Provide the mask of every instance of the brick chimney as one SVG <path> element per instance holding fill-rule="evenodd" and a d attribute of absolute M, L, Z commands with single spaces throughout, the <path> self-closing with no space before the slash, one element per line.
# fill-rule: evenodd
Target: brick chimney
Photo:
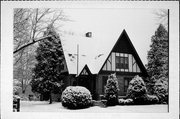
<path fill-rule="evenodd" d="M 92 32 L 88 32 L 84 35 L 87 37 L 90 37 L 91 38 L 92 36 Z"/>

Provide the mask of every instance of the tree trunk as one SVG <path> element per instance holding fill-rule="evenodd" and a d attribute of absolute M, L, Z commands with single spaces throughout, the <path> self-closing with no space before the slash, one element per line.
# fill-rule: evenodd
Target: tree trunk
<path fill-rule="evenodd" d="M 50 91 L 49 96 L 49 104 L 52 104 L 52 95 Z"/>

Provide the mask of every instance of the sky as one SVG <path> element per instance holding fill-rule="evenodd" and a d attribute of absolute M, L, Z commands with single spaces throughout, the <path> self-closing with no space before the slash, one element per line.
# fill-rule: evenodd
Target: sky
<path fill-rule="evenodd" d="M 103 38 L 107 35 L 113 35 L 115 32 L 121 34 L 124 28 L 125 29 L 131 40 L 143 63 L 147 65 L 147 52 L 150 48 L 151 41 L 151 37 L 155 32 L 158 26 L 158 22 L 157 17 L 154 13 L 157 9 L 108 9 L 102 9 L 98 8 L 100 9 L 63 9 L 65 15 L 67 15 L 71 21 L 70 22 L 66 22 L 62 28 L 64 31 L 68 32 L 68 31 L 72 32 L 76 35 L 82 35 L 86 33 L 87 32 L 92 32 L 92 36 L 98 38 L 93 42 L 99 44 L 103 43 Z M 107 45 L 108 48 L 108 41 L 107 44 L 103 44 L 103 45 Z M 111 39 L 109 39 L 109 44 L 111 41 Z"/>

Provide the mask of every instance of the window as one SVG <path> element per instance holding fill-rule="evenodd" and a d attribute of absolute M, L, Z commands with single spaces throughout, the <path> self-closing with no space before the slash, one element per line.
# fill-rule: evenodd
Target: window
<path fill-rule="evenodd" d="M 81 74 L 82 75 L 88 75 L 87 71 L 85 70 L 87 69 L 84 69 Z"/>
<path fill-rule="evenodd" d="M 116 69 L 128 69 L 128 57 L 116 56 Z"/>

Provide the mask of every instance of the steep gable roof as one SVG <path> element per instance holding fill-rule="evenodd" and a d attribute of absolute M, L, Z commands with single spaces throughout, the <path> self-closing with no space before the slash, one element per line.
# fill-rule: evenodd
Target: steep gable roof
<path fill-rule="evenodd" d="M 104 63 L 98 73 L 101 71 L 104 65 L 108 59 L 112 52 L 116 52 L 127 53 L 131 53 L 134 57 L 142 72 L 146 77 L 148 75 L 146 70 L 138 54 L 131 41 L 126 31 L 125 32 L 125 28 L 121 34 L 113 47 L 109 53 L 108 56 L 104 62 Z"/>
<path fill-rule="evenodd" d="M 121 33 L 119 32 L 115 32 L 112 34 L 107 34 L 99 35 L 99 37 L 95 37 L 97 36 L 93 34 L 91 38 L 83 36 L 73 35 L 64 35 L 61 37 L 65 59 L 66 61 L 69 74 L 77 74 L 77 43 L 79 46 L 79 56 L 78 71 L 78 75 L 79 75 L 84 67 L 87 66 L 91 73 L 94 74 L 98 74 L 99 72 L 102 68 L 105 62 L 109 56 L 113 49 L 114 50 L 115 50 L 117 45 L 122 37 L 126 37 L 127 41 L 130 46 L 132 50 L 131 52 L 132 52 L 140 67 L 143 71 L 145 73 L 147 73 L 145 68 L 129 38 L 125 30 L 124 29 Z M 98 39 L 103 39 L 103 44 L 102 42 L 98 42 Z M 121 34 L 120 36 L 118 35 Z"/>
<path fill-rule="evenodd" d="M 87 65 L 86 64 L 82 70 L 79 75 L 86 75 L 91 74 L 91 73 Z"/>

